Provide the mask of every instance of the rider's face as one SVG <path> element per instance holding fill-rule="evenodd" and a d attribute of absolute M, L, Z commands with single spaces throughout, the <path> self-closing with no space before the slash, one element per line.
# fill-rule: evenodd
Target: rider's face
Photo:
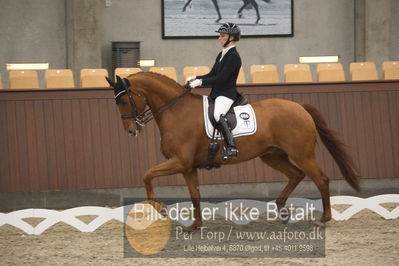
<path fill-rule="evenodd" d="M 229 36 L 228 34 L 224 33 L 220 33 L 220 35 L 218 39 L 220 43 L 221 46 L 223 47 L 227 40 L 228 40 Z"/>

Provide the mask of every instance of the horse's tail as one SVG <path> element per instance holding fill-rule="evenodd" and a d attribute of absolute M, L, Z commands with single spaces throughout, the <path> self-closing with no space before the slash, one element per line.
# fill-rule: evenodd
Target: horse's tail
<path fill-rule="evenodd" d="M 346 180 L 355 190 L 360 191 L 359 180 L 360 175 L 357 172 L 354 166 L 352 159 L 346 151 L 345 147 L 346 145 L 338 138 L 337 133 L 332 130 L 328 128 L 327 124 L 322 115 L 318 109 L 312 105 L 304 103 L 301 103 L 302 107 L 311 115 L 315 123 L 317 130 L 322 141 L 332 156 L 339 167 L 342 174 Z"/>

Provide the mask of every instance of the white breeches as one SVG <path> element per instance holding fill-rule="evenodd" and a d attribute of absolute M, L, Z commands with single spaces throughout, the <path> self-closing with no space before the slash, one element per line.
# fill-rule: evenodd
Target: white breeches
<path fill-rule="evenodd" d="M 227 113 L 231 106 L 234 102 L 233 100 L 224 96 L 218 96 L 215 100 L 215 106 L 214 113 L 214 117 L 217 122 L 219 122 L 220 116 L 221 115 L 223 114 L 224 115 Z"/>

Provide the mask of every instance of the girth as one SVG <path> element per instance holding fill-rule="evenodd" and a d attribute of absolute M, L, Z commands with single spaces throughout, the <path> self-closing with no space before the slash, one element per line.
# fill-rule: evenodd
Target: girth
<path fill-rule="evenodd" d="M 208 101 L 209 105 L 208 110 L 208 116 L 214 128 L 213 135 L 208 147 L 208 156 L 206 161 L 197 166 L 197 168 L 204 168 L 208 170 L 215 168 L 219 168 L 220 164 L 215 163 L 214 161 L 216 154 L 220 148 L 217 140 L 215 134 L 217 130 L 218 126 L 214 118 L 214 114 L 215 102 L 208 97 Z M 237 124 L 235 113 L 233 107 L 241 105 L 246 105 L 248 102 L 246 98 L 242 94 L 238 93 L 238 96 L 235 102 L 234 102 L 226 115 L 227 120 L 228 118 L 228 123 L 231 129 L 235 128 Z"/>

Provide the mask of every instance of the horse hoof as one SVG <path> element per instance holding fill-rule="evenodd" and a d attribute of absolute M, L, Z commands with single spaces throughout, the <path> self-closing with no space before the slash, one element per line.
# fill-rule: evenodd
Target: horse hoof
<path fill-rule="evenodd" d="M 187 227 L 185 226 L 183 226 L 183 231 L 188 233 L 192 233 L 200 228 L 203 225 L 198 225 L 193 223 L 193 224 Z"/>
<path fill-rule="evenodd" d="M 164 216 L 166 215 L 166 211 L 165 213 L 166 208 L 164 204 L 155 200 L 156 199 L 149 199 L 141 202 L 143 204 L 148 204 L 152 206 L 157 212 Z"/>
<path fill-rule="evenodd" d="M 322 228 L 326 228 L 326 222 L 321 220 L 320 221 L 316 221 L 315 224 L 316 226 Z"/>
<path fill-rule="evenodd" d="M 285 219 L 285 216 L 283 220 L 282 221 L 284 225 L 285 223 L 285 225 L 289 223 L 291 217 L 288 215 Z"/>

